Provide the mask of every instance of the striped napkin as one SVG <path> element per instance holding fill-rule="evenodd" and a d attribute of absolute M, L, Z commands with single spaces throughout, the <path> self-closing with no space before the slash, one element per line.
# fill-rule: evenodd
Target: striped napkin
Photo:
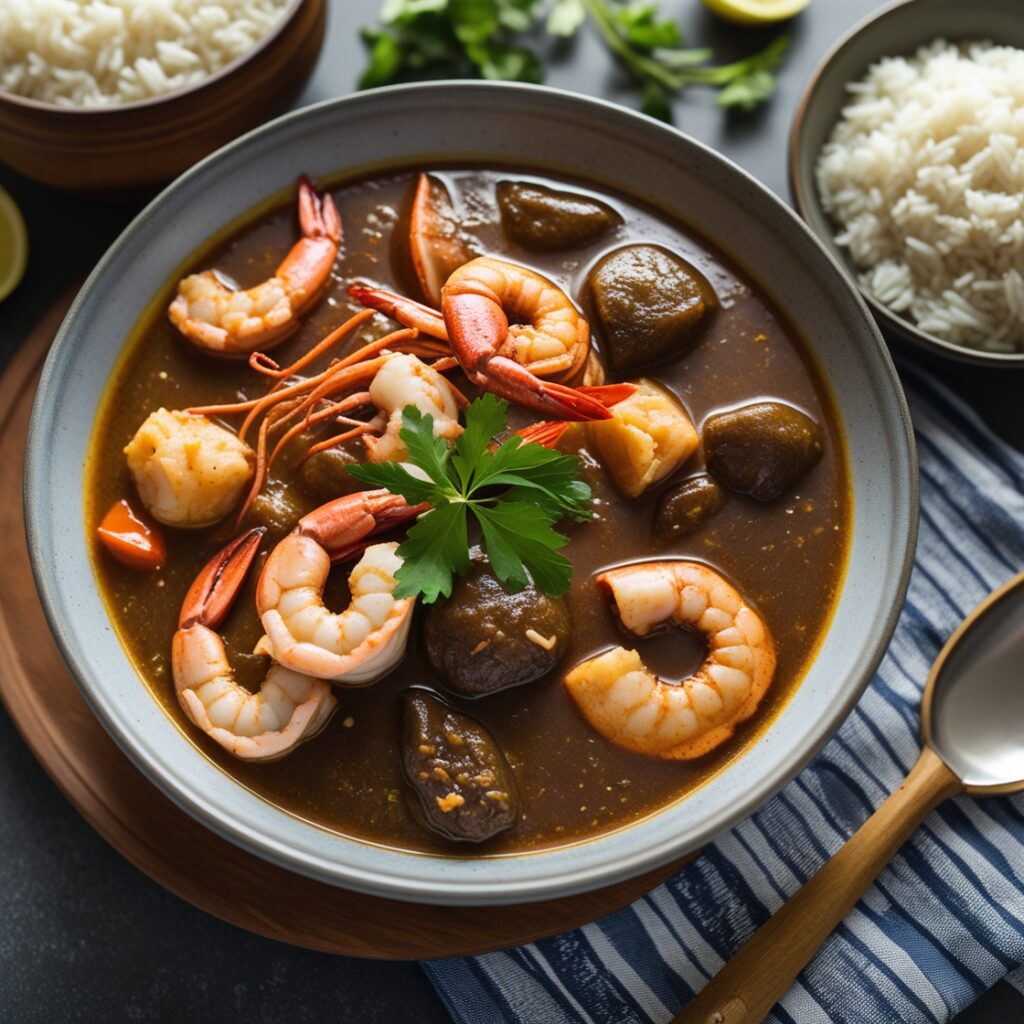
<path fill-rule="evenodd" d="M 995 438 L 972 411 L 932 378 L 902 367 L 920 452 L 921 528 L 909 594 L 888 653 L 857 707 L 817 758 L 777 796 L 665 883 L 631 906 L 577 930 L 520 948 L 468 959 L 429 962 L 424 966 L 456 1022 L 468 1024 L 635 1024 L 663 1024 L 715 974 L 733 952 L 846 840 L 900 783 L 919 753 L 918 712 L 923 683 L 940 646 L 978 601 L 1024 567 L 1024 457 Z M 949 801 L 931 814 L 794 984 L 768 1019 L 776 1024 L 912 1024 L 947 1021 L 1024 962 L 1024 796 Z"/>

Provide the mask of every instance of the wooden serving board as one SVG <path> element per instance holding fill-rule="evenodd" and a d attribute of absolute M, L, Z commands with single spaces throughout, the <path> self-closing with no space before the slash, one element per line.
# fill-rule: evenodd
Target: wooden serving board
<path fill-rule="evenodd" d="M 396 959 L 419 959 L 469 955 L 516 945 L 581 925 L 636 900 L 680 867 L 678 863 L 609 888 L 556 901 L 492 908 L 429 907 L 366 896 L 310 880 L 262 860 L 214 834 L 173 804 L 133 766 L 90 712 L 54 645 L 34 586 L 25 539 L 21 497 L 23 454 L 35 385 L 44 357 L 72 297 L 68 296 L 35 329 L 0 380 L 0 550 L 5 579 L 0 598 L 0 696 L 23 737 L 52 779 L 86 820 L 125 857 L 157 883 L 201 909 L 249 931 L 298 946 L 350 956 Z"/>

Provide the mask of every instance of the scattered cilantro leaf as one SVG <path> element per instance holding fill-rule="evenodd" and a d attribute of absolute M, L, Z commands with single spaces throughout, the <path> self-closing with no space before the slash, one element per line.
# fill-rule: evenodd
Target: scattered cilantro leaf
<path fill-rule="evenodd" d="M 398 551 L 403 560 L 395 593 L 400 597 L 420 595 L 429 604 L 440 595 L 450 596 L 453 576 L 469 569 L 468 517 L 471 513 L 482 531 L 484 550 L 497 577 L 512 590 L 521 590 L 532 579 L 538 588 L 553 597 L 565 593 L 571 580 L 572 564 L 557 551 L 569 541 L 553 527 L 563 517 L 582 522 L 590 517 L 591 490 L 579 477 L 580 461 L 575 457 L 525 442 L 516 434 L 492 450 L 493 438 L 505 429 L 508 403 L 486 393 L 467 408 L 464 431 L 453 444 L 433 436 L 433 418 L 408 405 L 403 411 L 400 435 L 408 450 L 409 465 L 391 463 L 365 464 L 349 468 L 352 475 L 364 483 L 389 489 L 412 503 L 426 502 L 433 507 L 421 514 Z"/>
<path fill-rule="evenodd" d="M 662 120 L 672 120 L 671 98 L 692 83 L 721 89 L 715 101 L 723 108 L 751 110 L 774 94 L 775 72 L 784 56 L 789 40 L 781 35 L 761 52 L 737 62 L 709 67 L 712 52 L 705 48 L 685 48 L 677 21 L 662 17 L 654 0 L 384 0 L 379 16 L 380 25 L 363 29 L 362 36 L 368 51 L 368 62 L 359 82 L 362 89 L 394 82 L 450 77 L 466 77 L 535 82 L 543 79 L 542 59 L 538 49 L 545 41 L 574 37 L 589 20 L 608 49 L 636 83 L 644 112 Z"/>
<path fill-rule="evenodd" d="M 671 120 L 670 97 L 690 84 L 702 84 L 723 88 L 716 100 L 719 106 L 749 110 L 771 97 L 775 87 L 774 70 L 779 66 L 788 47 L 788 38 L 780 35 L 763 50 L 744 60 L 717 66 L 699 66 L 712 55 L 705 49 L 684 49 L 676 22 L 658 21 L 655 4 L 639 2 L 622 3 L 617 0 L 581 0 L 608 47 L 641 89 L 644 112 L 663 120 Z"/>
<path fill-rule="evenodd" d="M 735 79 L 721 90 L 716 98 L 717 105 L 727 108 L 733 108 L 749 111 L 754 109 L 771 95 L 775 88 L 775 79 L 771 72 L 764 70 L 758 70 Z"/>
<path fill-rule="evenodd" d="M 548 34 L 557 37 L 572 37 L 586 19 L 586 11 L 581 0 L 554 0 L 546 21 L 545 27 Z"/>
<path fill-rule="evenodd" d="M 539 14 L 540 0 L 498 0 L 498 19 L 500 24 L 509 30 L 519 32 L 526 31 L 532 27 Z"/>

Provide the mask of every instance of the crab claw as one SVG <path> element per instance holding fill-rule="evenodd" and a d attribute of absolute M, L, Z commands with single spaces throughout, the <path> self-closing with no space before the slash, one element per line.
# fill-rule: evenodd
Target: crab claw
<path fill-rule="evenodd" d="M 460 234 L 458 222 L 448 191 L 440 181 L 424 172 L 418 178 L 409 220 L 409 246 L 412 265 L 424 296 L 431 304 L 440 305 L 442 286 L 453 271 L 473 258 L 474 254 Z"/>
<path fill-rule="evenodd" d="M 392 292 L 372 286 L 356 282 L 349 285 L 348 294 L 357 301 L 394 319 L 406 327 L 417 329 L 431 337 L 448 342 L 448 332 L 440 312 L 425 305 Z"/>
<path fill-rule="evenodd" d="M 411 507 L 403 498 L 384 489 L 348 494 L 319 507 L 299 520 L 296 532 L 313 539 L 330 554 L 332 562 L 346 561 L 362 552 L 376 535 L 404 524 L 430 508 L 425 502 Z"/>
<path fill-rule="evenodd" d="M 235 599 L 256 554 L 266 531 L 265 527 L 256 527 L 245 532 L 216 554 L 197 575 L 184 600 L 179 619 L 179 629 L 186 629 L 194 625 L 202 625 L 212 630 L 218 629 L 223 622 Z"/>

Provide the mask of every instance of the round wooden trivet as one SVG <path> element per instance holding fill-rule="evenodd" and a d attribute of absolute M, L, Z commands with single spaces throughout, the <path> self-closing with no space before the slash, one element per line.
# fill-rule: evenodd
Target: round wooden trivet
<path fill-rule="evenodd" d="M 0 562 L 5 569 L 0 602 L 0 696 L 23 737 L 56 784 L 91 825 L 128 860 L 162 886 L 201 909 L 256 934 L 312 949 L 351 956 L 397 959 L 418 959 L 468 955 L 516 945 L 581 925 L 636 900 L 680 867 L 679 863 L 602 890 L 555 901 L 491 908 L 432 907 L 386 900 L 343 890 L 299 876 L 262 860 L 219 838 L 168 800 L 128 760 L 89 711 L 53 643 L 32 579 L 25 540 L 21 498 L 23 454 L 32 400 L 43 359 L 70 299 L 46 317 L 20 349 L 0 381 L 0 516 Z"/>

